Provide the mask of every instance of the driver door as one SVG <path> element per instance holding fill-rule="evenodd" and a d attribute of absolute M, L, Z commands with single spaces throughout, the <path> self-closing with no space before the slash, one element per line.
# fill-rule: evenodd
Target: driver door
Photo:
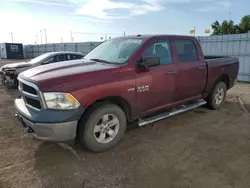
<path fill-rule="evenodd" d="M 160 57 L 160 65 L 153 67 L 149 67 L 142 69 L 137 72 L 136 78 L 136 82 L 138 107 L 138 111 L 141 117 L 149 114 L 155 111 L 160 110 L 168 105 L 173 102 L 175 90 L 176 90 L 176 74 L 175 76 L 176 70 L 174 63 L 173 65 L 170 41 L 167 39 L 164 40 L 155 40 L 150 43 L 147 47 L 142 54 L 142 59 L 153 57 Z"/>

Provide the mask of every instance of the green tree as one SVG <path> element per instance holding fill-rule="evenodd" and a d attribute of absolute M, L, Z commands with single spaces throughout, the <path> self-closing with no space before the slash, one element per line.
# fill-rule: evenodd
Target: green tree
<path fill-rule="evenodd" d="M 233 21 L 231 19 L 228 23 L 228 33 L 226 34 L 236 34 L 236 30 L 234 29 L 234 25 L 235 26 Z"/>
<path fill-rule="evenodd" d="M 239 26 L 240 25 L 235 25 L 233 26 L 233 30 L 234 32 L 232 33 L 239 34 L 241 33 L 241 30 Z"/>
<path fill-rule="evenodd" d="M 239 23 L 240 32 L 243 33 L 248 33 L 250 30 L 250 16 L 244 16 L 241 20 L 240 25 Z"/>
<path fill-rule="evenodd" d="M 220 35 L 221 33 L 221 26 L 219 22 L 217 21 L 215 21 L 211 26 L 213 30 L 213 35 Z"/>
<path fill-rule="evenodd" d="M 229 25 L 227 21 L 223 21 L 221 25 L 221 33 L 219 34 L 229 34 Z"/>
<path fill-rule="evenodd" d="M 248 33 L 250 30 L 250 16 L 244 16 L 239 24 L 234 24 L 234 23 L 231 19 L 228 23 L 228 21 L 223 21 L 221 24 L 217 21 L 211 24 L 213 31 L 212 35 L 218 35 L 229 34 L 233 34 Z"/>

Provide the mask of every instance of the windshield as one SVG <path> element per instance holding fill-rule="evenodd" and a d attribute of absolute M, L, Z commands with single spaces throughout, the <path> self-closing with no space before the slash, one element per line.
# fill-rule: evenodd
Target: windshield
<path fill-rule="evenodd" d="M 143 42 L 143 40 L 139 39 L 138 39 L 119 38 L 115 39 L 112 39 L 105 42 L 101 44 L 94 49 L 83 58 L 90 60 L 95 60 L 101 62 L 111 63 L 116 64 L 124 64 L 138 48 Z"/>
<path fill-rule="evenodd" d="M 45 54 L 44 54 L 32 59 L 33 60 L 29 61 L 29 63 L 34 64 L 38 63 L 47 58 L 51 55 L 47 53 Z"/>

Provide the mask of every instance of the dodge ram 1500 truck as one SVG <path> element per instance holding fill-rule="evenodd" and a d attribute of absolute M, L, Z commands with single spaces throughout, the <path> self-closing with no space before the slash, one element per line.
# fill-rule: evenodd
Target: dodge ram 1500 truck
<path fill-rule="evenodd" d="M 157 35 L 139 35 L 114 38 L 101 44 L 89 53 L 83 59 L 66 62 L 62 64 L 52 64 L 30 69 L 18 75 L 20 95 L 15 101 L 16 115 L 27 131 L 40 140 L 60 142 L 70 140 L 76 140 L 91 151 L 100 152 L 112 148 L 123 138 L 127 125 L 132 122 L 136 122 L 140 127 L 205 104 L 212 109 L 218 109 L 222 106 L 226 96 L 226 92 L 235 84 L 239 67 L 239 59 L 232 57 L 204 56 L 198 42 L 195 38 L 187 36 Z"/>

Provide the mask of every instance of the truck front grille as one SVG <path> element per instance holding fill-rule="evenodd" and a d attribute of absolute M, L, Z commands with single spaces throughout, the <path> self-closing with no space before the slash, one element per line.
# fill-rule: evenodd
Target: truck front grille
<path fill-rule="evenodd" d="M 23 86 L 23 91 L 28 92 L 26 93 L 30 93 L 34 95 L 37 95 L 37 91 L 32 87 L 26 84 L 21 85 Z"/>
<path fill-rule="evenodd" d="M 36 108 L 37 109 L 41 109 L 41 106 L 40 101 L 30 98 L 26 97 L 24 97 L 27 104 L 31 106 Z"/>
<path fill-rule="evenodd" d="M 37 110 L 39 110 L 43 107 L 40 93 L 38 87 L 34 84 L 20 78 L 18 78 L 19 83 L 19 87 L 18 87 L 20 92 L 21 92 L 22 97 L 27 107 L 30 108 Z"/>

